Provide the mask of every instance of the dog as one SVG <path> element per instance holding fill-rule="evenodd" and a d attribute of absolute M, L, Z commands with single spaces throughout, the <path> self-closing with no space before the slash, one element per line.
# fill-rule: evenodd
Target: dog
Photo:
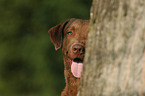
<path fill-rule="evenodd" d="M 64 71 L 66 86 L 61 94 L 61 96 L 75 96 L 77 95 L 77 91 L 79 83 L 79 79 L 80 79 L 83 66 L 83 62 L 85 54 L 85 47 L 88 34 L 88 32 L 89 20 L 84 20 L 72 18 L 73 19 L 69 19 L 64 22 L 53 27 L 49 30 L 48 31 L 49 36 L 51 41 L 55 47 L 55 50 L 62 48 L 62 52 L 64 57 L 64 63 L 65 67 Z"/>

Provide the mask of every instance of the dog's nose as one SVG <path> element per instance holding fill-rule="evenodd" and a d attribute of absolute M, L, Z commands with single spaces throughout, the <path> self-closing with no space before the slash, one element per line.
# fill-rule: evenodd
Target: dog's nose
<path fill-rule="evenodd" d="M 76 44 L 72 46 L 72 49 L 73 53 L 78 54 L 83 54 L 85 51 L 85 47 L 79 44 Z"/>

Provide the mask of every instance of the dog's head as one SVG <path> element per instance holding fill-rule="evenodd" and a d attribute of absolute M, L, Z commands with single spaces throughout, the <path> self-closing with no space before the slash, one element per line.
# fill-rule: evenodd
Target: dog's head
<path fill-rule="evenodd" d="M 60 24 L 59 24 L 52 28 L 48 31 L 50 38 L 50 39 L 54 45 L 56 50 L 60 49 L 62 46 L 62 51 L 65 57 L 69 58 L 72 62 L 72 65 L 75 64 L 79 65 L 80 63 L 80 67 L 83 61 L 85 52 L 85 46 L 88 33 L 89 20 L 88 22 L 88 20 L 84 20 L 76 19 L 73 18 L 73 19 L 66 20 L 66 21 Z M 72 68 L 75 67 L 77 66 L 72 66 Z"/>

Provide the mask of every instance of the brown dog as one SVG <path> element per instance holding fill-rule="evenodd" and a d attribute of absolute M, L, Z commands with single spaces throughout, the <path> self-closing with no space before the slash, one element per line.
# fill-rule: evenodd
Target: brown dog
<path fill-rule="evenodd" d="M 62 50 L 64 57 L 64 62 L 65 68 L 64 72 L 65 76 L 66 86 L 64 90 L 61 95 L 62 96 L 76 96 L 77 92 L 77 90 L 79 82 L 79 78 L 80 78 L 83 66 L 83 62 L 85 51 L 85 44 L 88 33 L 88 26 L 89 22 L 88 20 L 84 20 L 76 19 L 72 18 L 74 19 L 70 19 L 61 24 L 59 24 L 52 28 L 48 31 L 50 38 L 51 41 L 54 45 L 56 50 L 60 49 L 62 46 Z"/>

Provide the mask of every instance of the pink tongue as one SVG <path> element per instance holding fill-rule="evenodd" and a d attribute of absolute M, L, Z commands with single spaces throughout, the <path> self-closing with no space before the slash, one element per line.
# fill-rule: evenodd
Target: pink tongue
<path fill-rule="evenodd" d="M 81 77 L 81 73 L 83 68 L 83 63 L 79 63 L 75 62 L 72 61 L 71 70 L 72 73 L 75 77 L 80 78 Z"/>

